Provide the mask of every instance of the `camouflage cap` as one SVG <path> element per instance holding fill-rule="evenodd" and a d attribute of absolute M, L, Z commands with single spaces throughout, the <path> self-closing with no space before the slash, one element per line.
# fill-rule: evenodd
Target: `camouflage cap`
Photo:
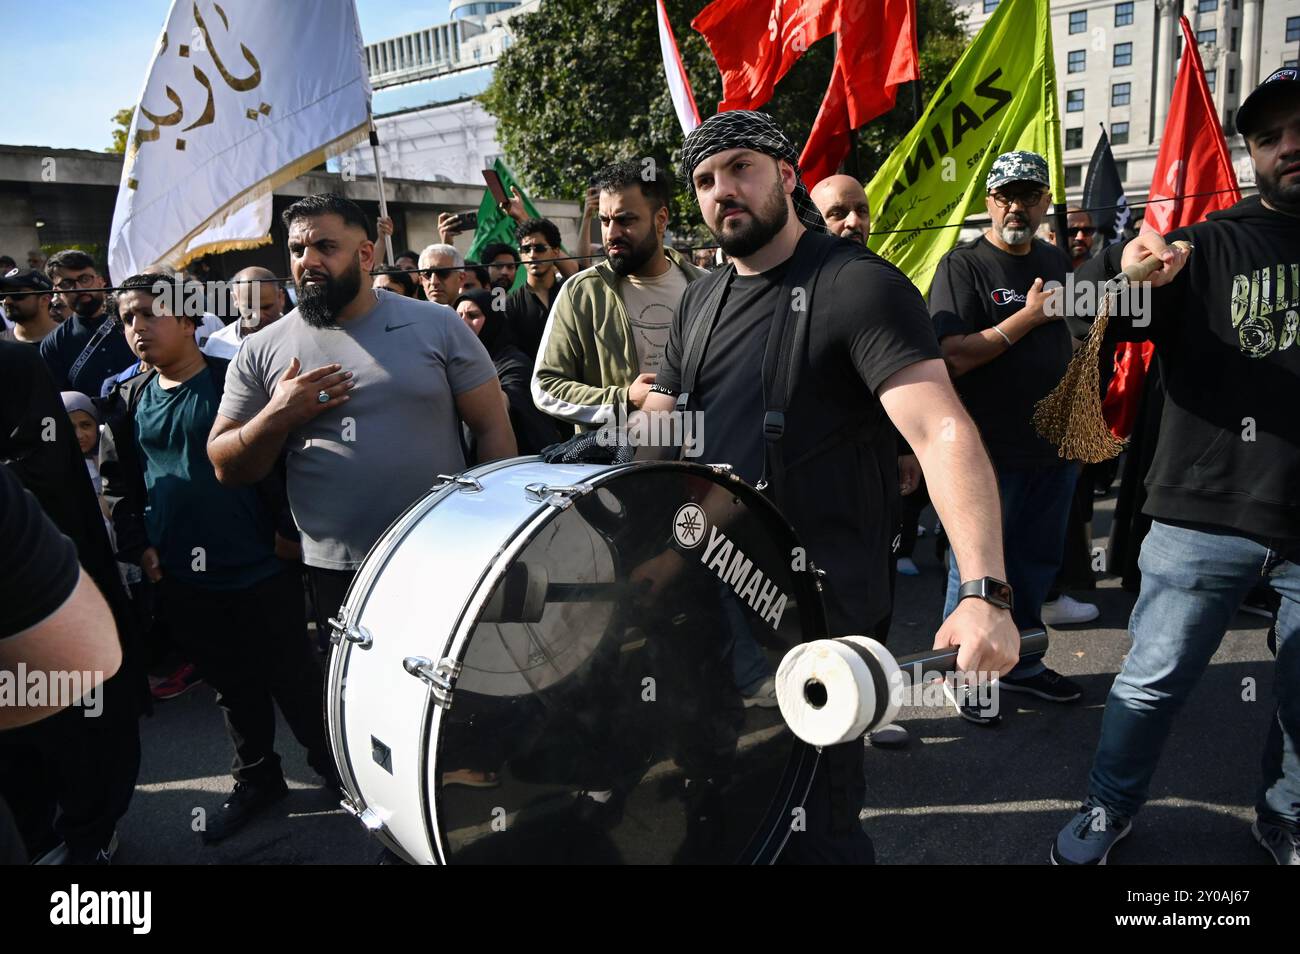
<path fill-rule="evenodd" d="M 1045 159 L 1036 153 L 1025 151 L 1013 151 L 1001 155 L 994 161 L 987 178 L 986 187 L 989 192 L 1010 182 L 1019 181 L 1035 182 L 1050 188 L 1048 167 Z"/>

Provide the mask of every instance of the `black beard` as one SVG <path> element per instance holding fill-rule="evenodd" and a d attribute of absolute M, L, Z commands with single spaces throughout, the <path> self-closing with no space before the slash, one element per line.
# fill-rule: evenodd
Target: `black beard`
<path fill-rule="evenodd" d="M 1261 197 L 1271 208 L 1295 215 L 1300 215 L 1300 184 L 1285 186 L 1281 185 L 1277 179 L 1256 168 L 1256 184 Z"/>
<path fill-rule="evenodd" d="M 624 277 L 634 272 L 646 264 L 654 255 L 659 245 L 658 235 L 652 232 L 642 244 L 632 247 L 625 253 L 608 255 L 611 267 L 616 274 Z"/>
<path fill-rule="evenodd" d="M 359 293 L 361 286 L 361 272 L 359 256 L 349 270 L 337 278 L 327 275 L 322 283 L 295 282 L 298 295 L 297 309 L 304 320 L 312 327 L 324 328 L 337 326 L 337 314 L 347 306 Z"/>
<path fill-rule="evenodd" d="M 725 219 L 721 231 L 711 229 L 724 253 L 733 258 L 744 258 L 756 253 L 773 239 L 787 224 L 789 217 L 789 207 L 779 180 L 778 180 L 766 206 L 760 210 L 750 209 L 751 223 L 735 231 L 725 231 Z M 726 212 L 731 205 L 725 205 L 718 210 L 720 215 Z"/>
<path fill-rule="evenodd" d="M 79 316 L 86 319 L 93 318 L 99 314 L 103 307 L 103 300 L 101 296 L 92 296 L 86 301 L 82 301 L 79 297 L 73 307 L 73 311 Z"/>

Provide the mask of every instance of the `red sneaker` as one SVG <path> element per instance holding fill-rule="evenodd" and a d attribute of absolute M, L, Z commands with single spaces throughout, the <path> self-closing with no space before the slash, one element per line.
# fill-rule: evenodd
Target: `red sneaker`
<path fill-rule="evenodd" d="M 183 665 L 173 673 L 151 688 L 151 693 L 154 700 L 163 701 L 175 698 L 185 693 L 202 682 L 195 666 L 187 663 Z"/>

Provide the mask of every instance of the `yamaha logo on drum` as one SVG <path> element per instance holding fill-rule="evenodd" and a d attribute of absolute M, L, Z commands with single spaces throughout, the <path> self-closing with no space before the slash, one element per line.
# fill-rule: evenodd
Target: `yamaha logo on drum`
<path fill-rule="evenodd" d="M 680 507 L 675 514 L 673 522 L 673 534 L 678 545 L 686 549 L 694 548 L 703 540 L 707 525 L 707 518 L 701 506 L 695 503 L 687 503 Z"/>

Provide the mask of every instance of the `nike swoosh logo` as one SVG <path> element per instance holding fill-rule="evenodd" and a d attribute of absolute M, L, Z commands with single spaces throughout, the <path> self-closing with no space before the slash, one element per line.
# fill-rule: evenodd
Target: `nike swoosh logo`
<path fill-rule="evenodd" d="M 389 332 L 413 325 L 417 322 L 413 321 L 394 326 L 390 325 L 385 325 L 385 331 Z"/>

